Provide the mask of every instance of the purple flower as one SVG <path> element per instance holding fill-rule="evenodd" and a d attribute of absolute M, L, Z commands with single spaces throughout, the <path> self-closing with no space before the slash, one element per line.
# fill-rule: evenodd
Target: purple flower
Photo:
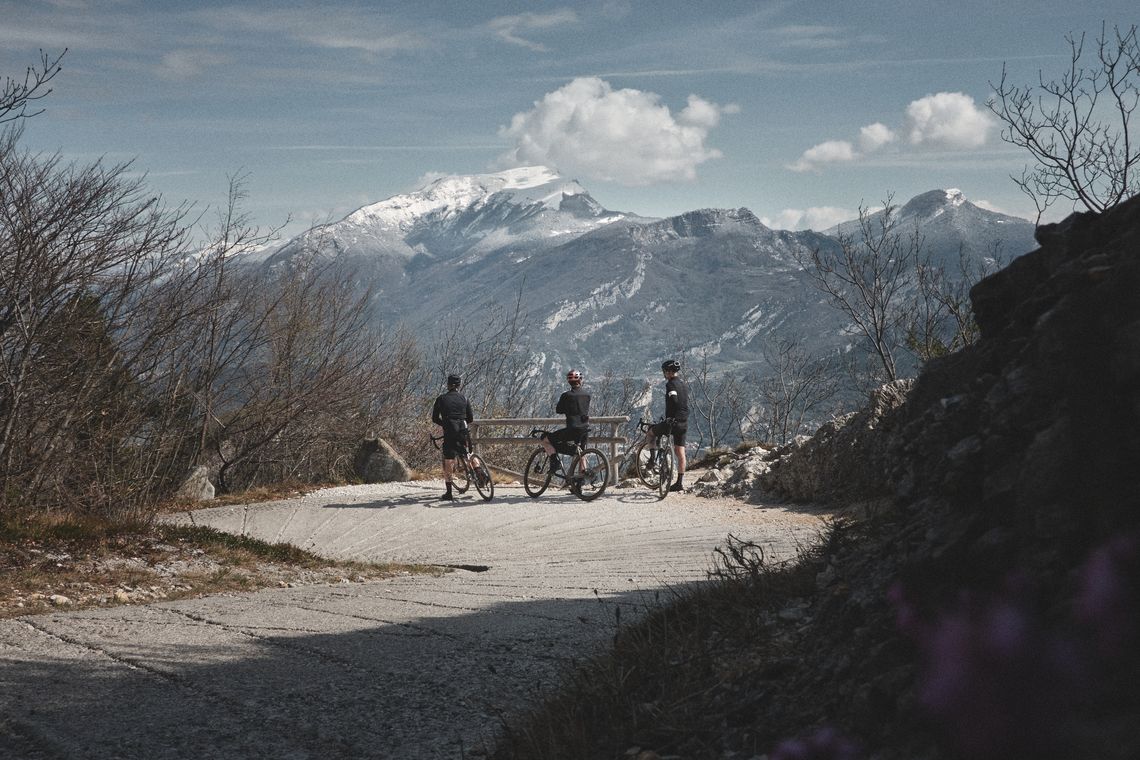
<path fill-rule="evenodd" d="M 862 753 L 857 743 L 843 736 L 833 727 L 820 728 L 812 737 L 789 739 L 780 743 L 770 756 L 770 760 L 860 760 Z"/>
<path fill-rule="evenodd" d="M 1117 657 L 1135 649 L 1140 632 L 1140 539 L 1134 534 L 1115 538 L 1095 551 L 1082 569 L 1076 605 L 1076 617 L 1091 629 L 1099 653 L 1106 657 Z"/>
<path fill-rule="evenodd" d="M 983 600 L 963 593 L 955 609 L 929 624 L 907 623 L 919 649 L 923 667 L 918 699 L 923 707 L 945 730 L 950 740 L 966 755 L 978 759 L 1018 756 L 1050 757 L 1063 752 L 1066 745 L 1064 719 L 1075 698 L 1084 671 L 1074 644 L 1043 626 L 1020 601 L 1027 595 L 1021 583 L 1013 582 L 1004 594 Z M 1022 589 L 1015 596 L 1011 589 Z"/>

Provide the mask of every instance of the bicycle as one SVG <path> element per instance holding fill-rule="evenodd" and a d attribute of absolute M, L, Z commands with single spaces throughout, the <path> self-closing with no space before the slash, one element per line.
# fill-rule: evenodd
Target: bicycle
<path fill-rule="evenodd" d="M 676 456 L 671 439 L 671 423 L 669 432 L 657 434 L 648 442 L 643 438 L 635 450 L 635 466 L 638 479 L 647 487 L 657 492 L 659 500 L 666 497 L 676 471 Z M 651 431 L 655 424 L 651 422 L 643 419 L 638 422 L 638 430 L 645 432 Z M 669 419 L 661 422 L 671 422 Z"/>
<path fill-rule="evenodd" d="M 560 487 L 566 487 L 581 500 L 590 501 L 602 495 L 608 484 L 610 471 L 608 458 L 600 450 L 590 447 L 584 448 L 575 441 L 572 454 L 562 453 L 548 454 L 540 445 L 530 456 L 524 472 L 523 485 L 527 494 L 534 499 L 543 494 L 554 479 L 558 478 Z M 535 428 L 530 432 L 531 437 L 539 438 L 545 435 L 549 435 L 549 431 Z"/>
<path fill-rule="evenodd" d="M 455 460 L 461 464 L 453 474 L 453 488 L 462 495 L 474 483 L 478 492 L 484 501 L 489 501 L 494 495 L 494 482 L 489 468 L 483 459 L 473 451 L 469 435 L 460 448 L 460 454 Z M 441 448 L 440 443 L 445 436 L 430 435 L 433 446 L 438 450 Z"/>

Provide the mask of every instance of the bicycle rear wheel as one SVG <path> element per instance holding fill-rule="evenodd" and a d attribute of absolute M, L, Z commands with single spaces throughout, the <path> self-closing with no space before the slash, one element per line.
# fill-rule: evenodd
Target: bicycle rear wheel
<path fill-rule="evenodd" d="M 660 479 L 655 457 L 656 449 L 652 448 L 643 441 L 635 450 L 635 464 L 637 477 L 645 486 L 651 489 L 657 489 Z"/>
<path fill-rule="evenodd" d="M 676 468 L 676 457 L 672 447 L 667 442 L 663 442 L 663 445 L 659 447 L 657 459 L 657 467 L 659 476 L 656 491 L 657 489 L 659 499 L 663 499 L 667 496 L 669 487 L 671 486 Z"/>
<path fill-rule="evenodd" d="M 582 500 L 589 501 L 601 496 L 608 484 L 609 478 L 609 461 L 605 454 L 596 448 L 588 448 L 583 451 L 580 457 L 575 458 L 570 471 L 577 485 L 573 492 Z"/>
<path fill-rule="evenodd" d="M 525 492 L 532 497 L 539 497 L 546 489 L 551 481 L 552 472 L 548 454 L 540 447 L 533 452 L 528 461 L 524 474 L 523 483 Z"/>
<path fill-rule="evenodd" d="M 477 489 L 481 497 L 486 501 L 490 500 L 494 494 L 494 485 L 491 472 L 485 462 L 476 455 L 472 455 L 473 471 L 473 478 Z"/>

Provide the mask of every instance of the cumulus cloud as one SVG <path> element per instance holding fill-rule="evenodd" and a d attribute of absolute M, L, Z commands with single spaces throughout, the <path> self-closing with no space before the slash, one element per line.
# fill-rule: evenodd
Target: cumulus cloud
<path fill-rule="evenodd" d="M 905 110 L 903 132 L 910 145 L 917 147 L 925 146 L 956 150 L 970 150 L 985 145 L 995 124 L 990 114 L 977 106 L 973 98 L 962 93 L 940 92 L 911 102 Z M 815 171 L 832 164 L 853 162 L 872 154 L 897 141 L 899 136 L 897 132 L 882 122 L 876 122 L 861 128 L 856 141 L 842 140 L 829 140 L 809 148 L 794 163 L 787 165 L 788 169 L 798 172 Z"/>
<path fill-rule="evenodd" d="M 499 158 L 505 166 L 540 164 L 554 167 L 565 174 L 634 186 L 666 181 L 693 180 L 700 163 L 720 157 L 722 153 L 706 145 L 709 131 L 719 123 L 721 115 L 738 112 L 735 106 L 720 106 L 695 95 L 690 96 L 686 107 L 675 117 L 656 94 L 632 89 L 614 90 L 609 83 L 597 77 L 583 77 L 545 95 L 531 110 L 513 115 L 510 125 L 500 129 L 500 136 L 510 139 L 515 147 Z"/>
<path fill-rule="evenodd" d="M 860 131 L 859 142 L 861 147 L 864 152 L 872 152 L 880 148 L 896 139 L 895 133 L 885 125 L 879 122 L 862 127 Z"/>
<path fill-rule="evenodd" d="M 849 162 L 854 160 L 857 155 L 852 143 L 844 140 L 830 140 L 812 147 L 805 151 L 797 162 L 788 167 L 794 171 L 801 172 L 813 170 L 822 165 Z"/>
<path fill-rule="evenodd" d="M 931 144 L 943 147 L 965 149 L 980 147 L 985 144 L 994 123 L 989 114 L 978 108 L 972 97 L 961 93 L 940 92 L 914 101 L 906 108 L 906 120 L 909 139 L 912 144 Z"/>
<path fill-rule="evenodd" d="M 823 206 L 804 209 L 784 209 L 774 218 L 762 217 L 761 222 L 772 229 L 796 230 L 825 230 L 858 217 L 858 211 L 837 207 Z"/>

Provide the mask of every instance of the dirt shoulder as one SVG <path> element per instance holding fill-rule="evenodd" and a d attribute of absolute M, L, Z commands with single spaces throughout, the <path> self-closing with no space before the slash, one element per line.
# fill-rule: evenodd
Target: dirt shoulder
<path fill-rule="evenodd" d="M 441 572 L 438 568 L 404 564 L 333 561 L 291 546 L 227 534 L 206 527 L 169 525 L 139 526 L 9 519 L 0 523 L 0 619 L 35 614 L 54 609 L 76 609 L 144 603 L 272 587 L 289 587 L 318 584 L 348 584 L 412 573 Z"/>

